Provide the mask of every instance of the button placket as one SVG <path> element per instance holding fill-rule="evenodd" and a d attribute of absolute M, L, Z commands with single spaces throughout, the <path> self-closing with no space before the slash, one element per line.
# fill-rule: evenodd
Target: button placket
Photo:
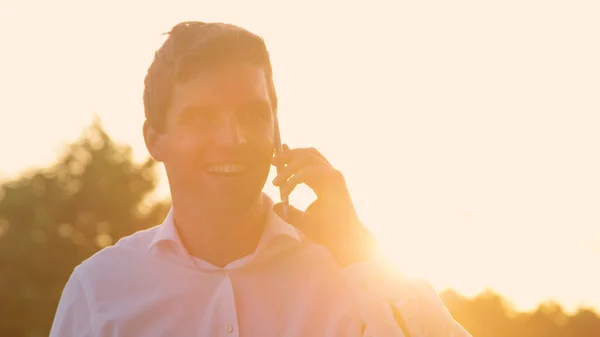
<path fill-rule="evenodd" d="M 231 334 L 234 330 L 233 326 L 229 325 L 227 325 L 226 328 L 226 332 L 229 334 Z"/>
<path fill-rule="evenodd" d="M 231 279 L 228 273 L 225 273 L 221 286 L 220 297 L 219 301 L 220 307 L 220 314 L 219 325 L 220 335 L 224 337 L 239 337 L 239 331 L 235 301 L 233 286 Z"/>

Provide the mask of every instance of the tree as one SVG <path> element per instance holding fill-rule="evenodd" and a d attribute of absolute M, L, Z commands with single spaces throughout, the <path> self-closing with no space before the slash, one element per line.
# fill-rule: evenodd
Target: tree
<path fill-rule="evenodd" d="M 154 168 L 155 162 L 150 159 L 140 164 L 133 163 L 130 147 L 115 144 L 97 121 L 87 129 L 81 139 L 68 147 L 64 156 L 51 168 L 35 171 L 14 181 L 4 183 L 0 190 L 0 280 L 0 336 L 47 336 L 61 292 L 74 267 L 103 247 L 110 245 L 120 238 L 161 222 L 169 206 L 164 202 L 149 208 L 146 199 L 157 183 Z"/>
<path fill-rule="evenodd" d="M 567 315 L 557 303 L 543 303 L 534 312 L 516 313 L 502 297 L 490 291 L 485 292 L 472 299 L 465 298 L 448 289 L 440 295 L 442 299 L 455 319 L 474 336 L 481 337 L 504 337 L 508 336 L 519 337 L 595 337 L 600 336 L 600 319 L 592 310 L 582 309 L 576 314 L 572 316 Z"/>
<path fill-rule="evenodd" d="M 513 311 L 511 306 L 500 296 L 489 290 L 487 290 L 472 300 L 467 299 L 458 295 L 452 291 L 446 291 L 441 296 L 453 316 L 461 325 L 475 336 L 487 336 L 491 337 L 500 336 L 516 336 L 514 329 L 511 323 Z"/>

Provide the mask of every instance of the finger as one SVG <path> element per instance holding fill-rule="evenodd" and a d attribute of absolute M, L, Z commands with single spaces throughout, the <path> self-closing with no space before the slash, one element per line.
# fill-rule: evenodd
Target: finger
<path fill-rule="evenodd" d="M 320 178 L 325 177 L 326 173 L 329 168 L 324 166 L 310 166 L 302 169 L 296 172 L 290 179 L 285 182 L 281 183 L 280 188 L 280 193 L 285 196 L 289 195 L 295 189 L 297 185 L 304 183 L 309 187 L 315 191 L 316 183 Z"/>
<path fill-rule="evenodd" d="M 282 162 L 284 158 L 287 158 L 287 154 L 285 154 L 291 150 L 287 144 L 282 144 L 281 151 L 279 152 L 275 152 L 273 157 L 272 158 L 272 164 L 277 166 L 279 165 L 283 165 L 284 163 L 279 164 Z"/>
<path fill-rule="evenodd" d="M 289 205 L 290 204 L 285 205 L 282 203 L 278 203 L 273 206 L 273 211 L 281 218 L 288 223 L 292 225 L 297 227 L 301 227 L 304 223 L 304 212 L 299 210 L 293 206 Z M 284 219 L 284 210 L 283 212 L 284 207 L 287 207 L 286 213 Z"/>
<path fill-rule="evenodd" d="M 315 161 L 311 154 L 299 156 L 296 157 L 285 166 L 278 169 L 278 175 L 274 178 L 273 183 L 275 186 L 279 186 L 286 181 L 291 177 L 298 171 L 304 167 L 311 165 L 311 163 Z"/>
<path fill-rule="evenodd" d="M 327 161 L 316 152 L 308 148 L 304 148 L 290 149 L 288 148 L 281 153 L 274 156 L 271 161 L 274 166 L 280 167 L 288 164 L 296 158 L 298 157 L 309 156 L 309 157 L 319 161 Z"/>
<path fill-rule="evenodd" d="M 325 160 L 326 160 L 325 156 L 324 156 L 315 148 L 309 148 L 310 151 L 315 155 Z"/>

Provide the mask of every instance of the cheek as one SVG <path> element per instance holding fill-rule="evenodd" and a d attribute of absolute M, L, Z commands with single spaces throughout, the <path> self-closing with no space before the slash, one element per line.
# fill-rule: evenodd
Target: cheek
<path fill-rule="evenodd" d="M 257 142 L 260 148 L 261 152 L 270 155 L 272 155 L 274 151 L 275 146 L 274 145 L 274 138 L 271 136 L 262 136 Z"/>
<path fill-rule="evenodd" d="M 266 151 L 268 152 L 274 150 L 274 136 L 272 128 L 264 124 L 259 125 L 248 125 L 243 128 L 243 135 L 247 142 L 248 148 L 251 151 L 256 153 L 259 152 L 262 154 Z"/>
<path fill-rule="evenodd" d="M 172 138 L 169 144 L 169 152 L 168 156 L 171 162 L 183 164 L 186 163 L 190 163 L 194 162 L 203 151 L 205 144 L 202 140 L 195 136 L 191 135 L 180 134 Z M 180 169 L 185 169 L 191 166 L 185 165 Z"/>
<path fill-rule="evenodd" d="M 274 132 L 272 128 L 264 128 L 258 132 L 254 132 L 252 136 L 254 144 L 259 144 L 261 148 L 265 149 L 269 149 L 273 150 L 274 148 Z"/>

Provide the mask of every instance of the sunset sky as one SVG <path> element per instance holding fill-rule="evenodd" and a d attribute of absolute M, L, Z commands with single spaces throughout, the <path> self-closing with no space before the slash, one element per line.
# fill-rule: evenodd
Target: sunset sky
<path fill-rule="evenodd" d="M 0 1 L 0 178 L 10 179 L 27 169 L 46 166 L 56 159 L 65 144 L 76 139 L 97 113 L 111 137 L 132 145 L 137 159 L 147 158 L 141 131 L 143 119 L 142 92 L 145 73 L 166 32 L 177 22 L 191 20 L 228 22 L 240 25 L 264 37 L 270 49 L 279 96 L 282 139 L 293 147 L 315 146 L 346 176 L 362 219 L 377 236 L 384 251 L 394 264 L 408 273 L 428 279 L 439 290 L 451 287 L 470 297 L 489 287 L 514 302 L 518 309 L 527 310 L 550 298 L 558 301 L 571 311 L 579 305 L 600 307 L 600 11 L 600 1 L 505 0 L 501 1 L 207 1 Z M 303 208 L 313 198 L 306 188 L 291 196 L 291 202 Z M 167 197 L 167 185 L 163 175 L 158 195 Z M 277 189 L 267 185 L 266 191 L 277 200 Z"/>

